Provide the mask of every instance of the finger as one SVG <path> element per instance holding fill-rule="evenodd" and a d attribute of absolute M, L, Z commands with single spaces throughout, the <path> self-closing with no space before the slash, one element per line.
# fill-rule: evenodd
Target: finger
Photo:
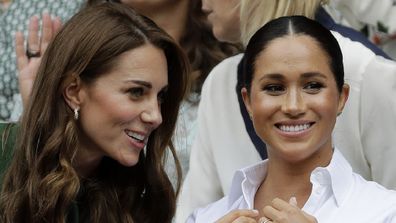
<path fill-rule="evenodd" d="M 215 222 L 217 223 L 221 223 L 232 222 L 236 220 L 241 217 L 246 217 L 253 218 L 257 217 L 259 213 L 257 210 L 242 209 L 238 210 L 235 210 L 230 212 Z"/>
<path fill-rule="evenodd" d="M 313 216 L 309 214 L 305 213 L 307 212 L 302 211 L 303 215 L 310 221 L 308 222 L 317 223 L 318 223 L 317 219 Z"/>
<path fill-rule="evenodd" d="M 289 204 L 293 206 L 298 207 L 297 201 L 296 197 L 292 196 L 289 201 Z"/>
<path fill-rule="evenodd" d="M 258 222 L 259 223 L 270 223 L 271 222 L 270 219 L 269 219 L 265 217 L 261 217 Z"/>
<path fill-rule="evenodd" d="M 287 210 L 295 206 L 293 206 L 287 202 L 279 198 L 274 198 L 276 199 L 273 199 L 271 203 L 274 208 L 278 210 Z"/>
<path fill-rule="evenodd" d="M 30 20 L 29 26 L 28 41 L 28 49 L 26 50 L 29 50 L 33 52 L 39 52 L 40 48 L 39 35 L 38 31 L 39 29 L 39 20 L 37 16 L 32 16 Z"/>
<path fill-rule="evenodd" d="M 265 217 L 274 221 L 275 221 L 281 217 L 283 215 L 282 212 L 269 205 L 264 207 L 262 213 L 264 214 L 264 218 Z"/>
<path fill-rule="evenodd" d="M 236 220 L 232 221 L 232 223 L 257 223 L 257 222 L 254 218 L 242 216 L 242 217 L 237 218 Z"/>
<path fill-rule="evenodd" d="M 41 47 L 41 52 L 44 52 L 49 42 L 52 40 L 53 36 L 52 20 L 50 14 L 49 16 L 48 12 L 44 12 L 42 16 L 43 20 L 42 26 L 42 30 Z"/>
<path fill-rule="evenodd" d="M 15 46 L 16 58 L 18 70 L 20 70 L 26 66 L 27 66 L 28 62 L 28 59 L 26 55 L 26 52 L 24 44 L 24 36 L 22 32 L 16 32 L 15 37 Z"/>
<path fill-rule="evenodd" d="M 55 36 L 58 33 L 62 26 L 62 22 L 60 17 L 55 17 L 52 24 L 53 26 L 53 32 Z"/>

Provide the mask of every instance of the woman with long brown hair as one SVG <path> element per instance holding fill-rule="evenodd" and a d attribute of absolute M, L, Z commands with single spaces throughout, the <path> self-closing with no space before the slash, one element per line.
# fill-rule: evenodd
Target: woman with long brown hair
<path fill-rule="evenodd" d="M 163 158 L 166 148 L 172 144 L 171 140 L 177 117 L 180 103 L 184 97 L 187 87 L 188 61 L 172 38 L 150 21 L 131 10 L 116 3 L 104 3 L 81 11 L 68 22 L 55 37 L 44 54 L 33 88 L 31 96 L 19 125 L 3 131 L 1 166 L 8 166 L 7 170 L 2 169 L 2 187 L 0 201 L 0 222 L 170 222 L 174 214 L 176 194 L 164 170 Z M 11 140 L 15 133 L 17 143 L 15 147 L 4 138 Z"/>
<path fill-rule="evenodd" d="M 171 178 L 173 184 L 177 187 L 177 178 L 188 171 L 190 148 L 195 136 L 197 111 L 201 93 L 202 85 L 212 68 L 222 60 L 239 52 L 242 48 L 237 44 L 232 44 L 218 41 L 214 36 L 211 29 L 211 25 L 207 21 L 206 14 L 201 10 L 202 4 L 201 0 L 156 0 L 152 1 L 120 0 L 107 0 L 113 2 L 121 3 L 127 7 L 131 7 L 140 13 L 150 18 L 160 27 L 170 35 L 179 45 L 187 56 L 191 66 L 191 71 L 189 74 L 191 82 L 191 89 L 181 106 L 175 132 L 174 139 L 175 148 L 178 156 L 181 162 L 181 170 L 177 168 L 174 161 L 169 157 L 167 163 L 166 169 Z M 51 39 L 52 34 L 57 28 L 51 29 L 45 27 L 58 27 L 59 22 L 55 19 L 51 22 L 50 16 L 44 14 L 42 18 L 43 21 L 42 30 L 43 35 L 39 38 L 38 23 L 38 19 L 31 20 L 31 29 L 29 34 L 28 43 L 31 52 L 44 52 L 47 44 Z M 38 54 L 37 57 L 32 58 L 31 62 L 23 66 L 18 66 L 19 76 L 19 90 L 25 104 L 28 99 L 30 94 L 31 83 L 35 73 L 41 57 Z M 86 0 L 86 6 L 89 7 L 105 2 L 105 0 Z M 20 104 L 14 107 L 13 117 L 17 117 L 23 107 Z"/>

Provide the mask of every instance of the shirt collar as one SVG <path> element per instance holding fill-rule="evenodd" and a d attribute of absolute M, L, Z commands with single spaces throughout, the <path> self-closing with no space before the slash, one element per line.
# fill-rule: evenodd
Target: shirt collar
<path fill-rule="evenodd" d="M 311 174 L 311 184 L 317 184 L 315 183 L 330 185 L 338 206 L 342 205 L 346 198 L 353 182 L 352 172 L 352 168 L 340 152 L 336 149 L 334 149 L 333 155 L 329 165 L 326 167 L 317 167 Z M 230 207 L 242 196 L 250 209 L 254 198 L 254 196 L 258 188 L 265 177 L 267 172 L 267 159 L 258 163 L 236 171 L 233 178 L 228 201 Z"/>
<path fill-rule="evenodd" d="M 237 171 L 234 175 L 231 186 L 229 197 L 229 207 L 242 196 L 242 195 L 248 205 L 251 206 L 254 199 L 254 196 L 258 188 L 265 177 L 267 172 L 267 159 L 265 160 L 250 166 L 241 169 Z M 252 206 L 248 208 L 253 208 Z"/>
<path fill-rule="evenodd" d="M 350 165 L 338 149 L 334 149 L 333 155 L 332 159 L 330 163 L 326 168 L 331 178 L 331 186 L 338 206 L 341 206 L 345 200 L 350 190 L 353 183 L 353 173 L 352 168 Z"/>

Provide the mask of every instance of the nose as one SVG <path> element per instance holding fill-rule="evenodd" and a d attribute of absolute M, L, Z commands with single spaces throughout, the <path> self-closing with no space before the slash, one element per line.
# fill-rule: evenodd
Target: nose
<path fill-rule="evenodd" d="M 141 114 L 141 118 L 143 122 L 147 123 L 152 126 L 150 127 L 157 128 L 162 122 L 161 106 L 157 99 L 153 100 L 152 101 L 152 102 L 147 103 L 146 107 Z"/>
<path fill-rule="evenodd" d="M 298 91 L 298 89 L 290 89 L 287 93 L 283 103 L 282 106 L 282 112 L 291 117 L 297 118 L 305 114 L 306 108 L 306 104 L 303 97 L 301 92 Z"/>

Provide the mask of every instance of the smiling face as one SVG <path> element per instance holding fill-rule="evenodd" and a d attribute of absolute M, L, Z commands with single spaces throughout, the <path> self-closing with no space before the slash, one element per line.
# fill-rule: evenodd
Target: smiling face
<path fill-rule="evenodd" d="M 280 159 L 289 162 L 299 162 L 310 158 L 329 159 L 324 154 L 331 154 L 332 149 L 331 136 L 338 112 L 341 112 L 348 95 L 348 88 L 346 84 L 341 93 L 338 90 L 334 75 L 330 69 L 328 56 L 314 39 L 305 35 L 295 35 L 277 38 L 271 41 L 267 46 L 257 57 L 255 62 L 250 92 L 243 88 L 242 93 L 245 104 L 252 118 L 255 129 L 260 138 L 266 142 L 270 159 Z"/>
<path fill-rule="evenodd" d="M 240 30 L 239 23 L 240 25 L 239 17 L 240 7 L 239 9 L 240 0 L 202 0 L 202 10 L 208 14 L 208 20 L 211 24 L 213 33 L 217 39 L 221 41 L 232 42 L 240 42 Z"/>
<path fill-rule="evenodd" d="M 83 84 L 78 94 L 80 105 L 80 117 L 79 121 L 82 129 L 81 144 L 81 148 L 89 159 L 100 159 L 104 156 L 108 156 L 125 166 L 134 166 L 138 161 L 139 155 L 145 146 L 149 137 L 151 132 L 161 124 L 162 120 L 160 105 L 162 95 L 168 83 L 167 68 L 167 62 L 163 51 L 149 44 L 146 44 L 142 46 L 124 53 L 119 56 L 115 64 L 111 70 L 101 76 L 91 84 L 87 85 Z"/>

